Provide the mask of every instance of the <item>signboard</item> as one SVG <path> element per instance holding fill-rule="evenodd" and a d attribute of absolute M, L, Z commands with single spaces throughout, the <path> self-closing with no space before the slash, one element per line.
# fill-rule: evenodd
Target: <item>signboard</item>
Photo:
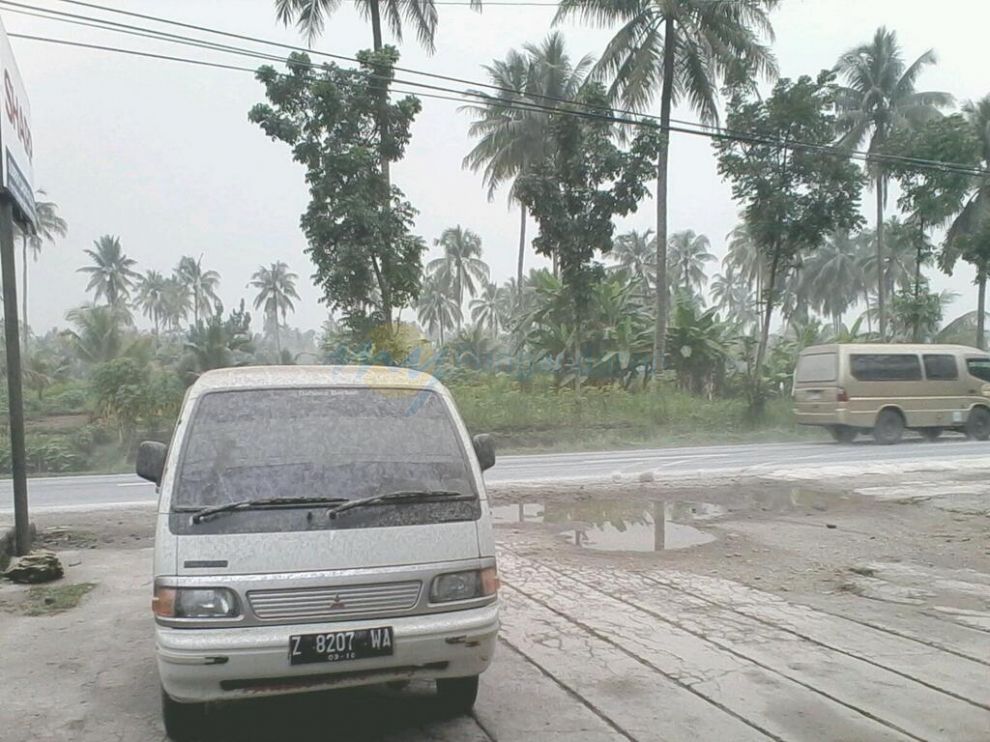
<path fill-rule="evenodd" d="M 11 198 L 18 209 L 22 218 L 34 224 L 35 220 L 35 209 L 33 179 L 33 143 L 31 129 L 30 104 L 5 30 L 0 20 L 0 64 L 2 68 L 0 83 L 0 192 Z"/>

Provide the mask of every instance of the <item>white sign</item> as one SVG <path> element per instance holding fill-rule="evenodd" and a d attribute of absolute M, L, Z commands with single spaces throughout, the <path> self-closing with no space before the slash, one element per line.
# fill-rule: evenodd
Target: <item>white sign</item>
<path fill-rule="evenodd" d="M 30 104 L 5 30 L 0 20 L 0 62 L 2 69 L 0 84 L 0 161 L 0 191 L 12 198 L 23 218 L 35 224 L 35 207 L 33 181 L 33 143 L 31 129 Z"/>

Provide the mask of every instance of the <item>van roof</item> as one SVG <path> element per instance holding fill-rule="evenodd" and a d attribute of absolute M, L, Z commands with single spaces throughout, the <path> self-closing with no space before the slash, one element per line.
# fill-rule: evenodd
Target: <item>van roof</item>
<path fill-rule="evenodd" d="M 241 388 L 290 387 L 337 387 L 341 386 L 374 388 L 395 387 L 414 389 L 435 388 L 442 391 L 442 385 L 430 374 L 412 369 L 395 367 L 349 365 L 345 366 L 323 365 L 269 365 L 226 368 L 208 371 L 202 374 L 192 387 L 193 394 L 200 394 L 210 391 Z"/>
<path fill-rule="evenodd" d="M 836 352 L 842 348 L 868 353 L 892 353 L 903 352 L 907 353 L 957 352 L 963 352 L 987 355 L 987 351 L 982 351 L 977 348 L 969 346 L 945 344 L 907 344 L 885 343 L 834 343 L 810 346 L 801 351 L 801 355 L 826 352 Z"/>

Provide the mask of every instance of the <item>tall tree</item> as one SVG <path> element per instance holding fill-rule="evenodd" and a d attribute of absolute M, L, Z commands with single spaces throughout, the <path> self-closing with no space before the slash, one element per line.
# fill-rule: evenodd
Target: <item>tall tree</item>
<path fill-rule="evenodd" d="M 978 294 L 978 305 L 975 324 L 976 346 L 985 350 L 987 345 L 986 320 L 986 292 L 988 276 L 990 272 L 990 174 L 973 180 L 973 186 L 961 210 L 949 226 L 940 260 L 941 267 L 951 274 L 957 260 L 961 258 L 975 267 Z M 979 164 L 985 172 L 990 172 L 990 94 L 976 102 L 968 102 L 963 108 L 963 112 L 979 145 Z"/>
<path fill-rule="evenodd" d="M 711 295 L 715 308 L 723 312 L 733 326 L 744 328 L 756 324 L 759 318 L 755 300 L 755 294 L 742 272 L 730 262 L 723 261 L 723 272 L 715 275 L 712 280 L 711 287 Z"/>
<path fill-rule="evenodd" d="M 254 306 L 257 310 L 262 308 L 268 322 L 273 327 L 277 353 L 281 354 L 281 349 L 279 333 L 280 317 L 283 324 L 287 321 L 287 313 L 294 310 L 293 300 L 300 300 L 294 285 L 299 276 L 290 271 L 287 264 L 280 260 L 268 266 L 262 266 L 253 274 L 250 285 L 258 289 L 258 293 L 254 301 Z"/>
<path fill-rule="evenodd" d="M 490 83 L 497 92 L 472 91 L 482 102 L 461 107 L 475 117 L 469 128 L 469 134 L 480 139 L 463 161 L 463 165 L 474 171 L 481 170 L 490 201 L 502 184 L 511 183 L 508 195 L 510 203 L 519 202 L 515 192 L 515 178 L 545 156 L 548 139 L 548 112 L 524 107 L 535 103 L 542 109 L 554 109 L 560 102 L 573 99 L 583 83 L 593 60 L 587 55 L 572 65 L 562 34 L 553 31 L 538 45 L 526 44 L 521 51 L 511 50 L 505 58 L 484 67 Z M 527 209 L 520 203 L 520 235 L 516 281 L 517 292 L 522 288 L 526 238 Z"/>
<path fill-rule="evenodd" d="M 91 305 L 72 309 L 65 316 L 74 329 L 64 331 L 64 333 L 77 357 L 87 363 L 103 363 L 114 359 L 121 353 L 124 344 L 123 327 L 129 320 L 129 316 L 122 307 L 110 305 L 106 306 Z"/>
<path fill-rule="evenodd" d="M 644 289 L 649 289 L 655 277 L 655 263 L 656 249 L 653 237 L 653 230 L 648 229 L 642 232 L 635 230 L 616 236 L 614 240 L 611 253 L 620 268 L 627 270 L 632 278 Z"/>
<path fill-rule="evenodd" d="M 919 125 L 939 116 L 939 109 L 951 105 L 954 98 L 948 93 L 916 90 L 917 80 L 923 70 L 937 61 L 933 50 L 927 51 L 907 65 L 895 31 L 880 26 L 871 41 L 851 49 L 840 57 L 835 68 L 844 80 L 837 99 L 840 111 L 838 122 L 842 135 L 840 143 L 851 148 L 859 147 L 868 138 L 868 153 L 877 154 L 883 150 L 890 135 L 899 128 Z M 876 248 L 878 264 L 884 265 L 884 211 L 887 198 L 889 172 L 880 160 L 872 159 L 868 161 L 868 171 L 874 186 L 876 202 Z M 887 288 L 882 281 L 877 281 L 877 298 L 880 336 L 884 338 L 886 331 L 885 297 Z"/>
<path fill-rule="evenodd" d="M 669 290 L 667 278 L 667 181 L 669 134 L 672 106 L 685 100 L 706 123 L 718 123 L 717 90 L 722 81 L 737 81 L 755 75 L 776 76 L 777 67 L 771 49 L 759 39 L 774 40 L 768 12 L 778 4 L 775 0 L 581 0 L 561 0 L 555 23 L 575 15 L 601 26 L 620 26 L 596 65 L 596 73 L 611 80 L 611 99 L 628 108 L 640 110 L 650 105 L 660 89 L 660 128 L 664 135 L 657 159 L 656 218 L 657 255 L 656 314 L 653 367 L 655 376 L 662 370 L 667 326 L 667 302 Z"/>
<path fill-rule="evenodd" d="M 492 283 L 486 283 L 477 297 L 470 302 L 471 316 L 474 322 L 488 328 L 493 338 L 497 338 L 500 324 L 502 309 L 502 297 L 499 293 L 499 287 Z"/>
<path fill-rule="evenodd" d="M 834 96 L 829 73 L 822 73 L 815 81 L 805 75 L 795 81 L 780 79 L 769 96 L 761 99 L 749 89 L 737 88 L 729 102 L 727 120 L 729 130 L 750 132 L 753 137 L 715 140 L 720 173 L 731 180 L 733 197 L 742 204 L 750 236 L 760 250 L 768 268 L 760 339 L 755 359 L 752 398 L 754 413 L 763 410 L 762 370 L 780 277 L 793 268 L 801 255 L 815 250 L 828 234 L 838 229 L 853 229 L 859 225 L 860 171 L 848 160 L 826 150 L 835 137 Z M 808 146 L 795 147 L 794 141 Z"/>
<path fill-rule="evenodd" d="M 476 284 L 483 285 L 489 280 L 489 266 L 481 259 L 482 245 L 480 237 L 470 230 L 457 225 L 444 231 L 434 243 L 443 248 L 443 255 L 427 263 L 427 269 L 431 274 L 435 273 L 442 284 L 450 288 L 459 307 L 463 308 L 465 291 L 472 299 L 476 293 Z"/>
<path fill-rule="evenodd" d="M 94 292 L 96 301 L 105 298 L 108 306 L 125 311 L 130 294 L 139 275 L 134 269 L 136 261 L 126 256 L 122 249 L 119 238 L 115 236 L 105 235 L 94 241 L 94 248 L 83 251 L 92 259 L 93 265 L 81 267 L 78 271 L 89 274 L 90 279 L 85 290 Z"/>
<path fill-rule="evenodd" d="M 834 330 L 838 331 L 844 313 L 861 298 L 866 290 L 862 265 L 862 234 L 855 235 L 846 230 L 839 230 L 829 236 L 803 264 L 801 291 L 805 291 L 813 308 L 831 318 Z"/>
<path fill-rule="evenodd" d="M 43 200 L 36 200 L 36 219 L 34 232 L 17 228 L 22 240 L 22 312 L 21 321 L 24 328 L 24 343 L 26 344 L 29 336 L 28 327 L 28 256 L 29 248 L 33 260 L 37 261 L 45 242 L 54 244 L 56 237 L 64 238 L 68 232 L 68 224 L 58 213 L 58 207 L 54 202 Z M 38 190 L 36 196 L 41 197 L 48 195 L 42 190 Z"/>
<path fill-rule="evenodd" d="M 901 192 L 897 205 L 909 215 L 908 221 L 915 231 L 914 240 L 916 255 L 913 285 L 913 294 L 916 307 L 912 313 L 902 299 L 899 314 L 915 316 L 913 342 L 921 342 L 924 317 L 929 315 L 928 306 L 935 306 L 922 275 L 922 266 L 933 258 L 935 251 L 928 230 L 942 225 L 961 210 L 965 196 L 973 181 L 972 173 L 965 167 L 979 161 L 980 143 L 969 122 L 960 113 L 934 120 L 914 129 L 901 129 L 890 136 L 884 151 L 898 158 L 888 166 L 890 173 L 897 179 Z M 926 163 L 954 163 L 956 167 L 943 167 Z"/>
<path fill-rule="evenodd" d="M 704 234 L 697 234 L 692 230 L 688 229 L 673 234 L 669 239 L 668 254 L 668 274 L 672 285 L 683 289 L 686 295 L 692 295 L 696 289 L 700 292 L 708 282 L 705 265 L 717 260 L 710 252 L 710 241 Z"/>
<path fill-rule="evenodd" d="M 162 325 L 173 332 L 178 330 L 181 324 L 187 317 L 192 305 L 190 292 L 187 286 L 174 274 L 165 279 L 162 294 Z"/>
<path fill-rule="evenodd" d="M 147 317 L 153 320 L 156 338 L 159 333 L 160 328 L 167 312 L 167 297 L 168 279 L 158 271 L 150 270 L 138 279 L 135 303 Z"/>
<path fill-rule="evenodd" d="M 286 75 L 269 66 L 260 67 L 256 76 L 264 85 L 269 103 L 255 105 L 248 115 L 270 138 L 284 142 L 292 148 L 293 159 L 305 166 L 311 200 L 300 222 L 309 244 L 307 251 L 316 266 L 316 278 L 326 304 L 341 311 L 351 329 L 367 332 L 378 323 L 392 325 L 394 309 L 414 302 L 419 289 L 423 240 L 410 232 L 416 211 L 397 187 L 391 185 L 382 168 L 381 154 L 389 161 L 399 161 L 410 138 L 410 125 L 420 109 L 420 101 L 411 95 L 390 102 L 388 89 L 399 54 L 390 46 L 380 53 L 359 52 L 360 69 L 345 69 L 331 63 L 315 69 L 305 54 L 291 54 Z M 385 129 L 379 125 L 384 115 L 389 123 Z"/>
<path fill-rule="evenodd" d="M 605 272 L 595 261 L 596 253 L 605 254 L 613 247 L 614 217 L 634 212 L 646 191 L 644 182 L 652 167 L 648 160 L 654 158 L 661 145 L 662 135 L 653 127 L 642 127 L 627 151 L 620 150 L 614 142 L 616 127 L 609 116 L 591 118 L 557 114 L 551 122 L 552 145 L 546 158 L 520 177 L 517 186 L 520 198 L 531 210 L 539 225 L 539 234 L 533 245 L 541 254 L 558 257 L 561 278 L 572 310 L 573 326 L 573 361 L 575 369 L 575 386 L 579 389 L 582 370 L 581 355 L 581 332 L 595 285 Z M 591 108 L 608 111 L 607 97 L 601 84 L 594 83 L 584 86 L 575 104 L 581 109 Z"/>
<path fill-rule="evenodd" d="M 438 14 L 433 0 L 355 0 L 355 4 L 371 22 L 374 51 L 382 51 L 383 45 L 382 18 L 383 14 L 392 34 L 400 44 L 403 39 L 403 22 L 412 26 L 421 45 L 431 54 L 435 49 L 435 37 L 438 20 Z M 311 43 L 322 33 L 327 18 L 341 7 L 341 0 L 275 0 L 276 16 L 284 25 L 295 24 Z M 481 0 L 471 0 L 472 8 L 481 9 Z"/>
<path fill-rule="evenodd" d="M 419 321 L 426 329 L 429 335 L 439 335 L 439 343 L 442 347 L 445 342 L 445 331 L 459 325 L 461 320 L 461 310 L 455 299 L 449 293 L 448 286 L 441 281 L 438 276 L 432 275 L 425 278 L 417 302 L 417 312 Z"/>
<path fill-rule="evenodd" d="M 196 260 L 190 256 L 183 256 L 174 270 L 175 277 L 186 289 L 191 298 L 191 305 L 194 317 L 194 324 L 199 324 L 201 317 L 208 318 L 218 311 L 219 299 L 216 292 L 220 279 L 219 272 L 212 270 L 203 270 L 202 255 Z"/>

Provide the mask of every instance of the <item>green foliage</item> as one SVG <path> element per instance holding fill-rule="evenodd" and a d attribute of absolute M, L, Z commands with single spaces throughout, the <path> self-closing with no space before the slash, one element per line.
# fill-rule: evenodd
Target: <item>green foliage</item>
<path fill-rule="evenodd" d="M 178 409 L 184 390 L 182 385 L 174 373 L 155 370 L 131 358 L 120 358 L 94 367 L 90 380 L 98 415 L 116 428 L 121 442 L 130 443 L 137 431 L 158 431 L 168 428 L 178 415 Z"/>
<path fill-rule="evenodd" d="M 222 305 L 217 307 L 217 312 L 205 321 L 201 321 L 189 329 L 184 346 L 185 354 L 180 365 L 180 372 L 190 385 L 200 374 L 213 369 L 246 365 L 250 362 L 253 345 L 250 330 L 250 314 L 244 309 L 244 302 L 242 299 L 238 310 L 232 311 L 226 319 L 222 315 Z"/>
<path fill-rule="evenodd" d="M 129 314 L 127 302 L 138 275 L 133 267 L 137 262 L 124 253 L 118 236 L 104 235 L 94 242 L 94 249 L 88 249 L 84 252 L 91 258 L 93 265 L 80 268 L 79 272 L 87 273 L 90 277 L 86 290 L 93 291 L 97 301 L 105 297 L 108 306 Z"/>
<path fill-rule="evenodd" d="M 333 309 L 339 309 L 352 327 L 366 326 L 369 320 L 390 323 L 394 309 L 415 300 L 419 287 L 423 241 L 409 232 L 416 212 L 397 187 L 389 184 L 381 163 L 399 161 L 409 141 L 411 124 L 421 105 L 412 95 L 390 103 L 389 90 L 399 53 L 389 46 L 381 52 L 359 52 L 360 69 L 344 69 L 335 64 L 313 65 L 307 55 L 294 53 L 288 59 L 288 75 L 267 66 L 258 69 L 257 78 L 264 84 L 270 104 L 259 104 L 250 110 L 249 120 L 260 125 L 268 136 L 291 145 L 294 159 L 304 165 L 312 199 L 300 222 L 309 244 L 307 251 L 316 266 L 315 278 L 323 291 L 323 301 Z"/>

